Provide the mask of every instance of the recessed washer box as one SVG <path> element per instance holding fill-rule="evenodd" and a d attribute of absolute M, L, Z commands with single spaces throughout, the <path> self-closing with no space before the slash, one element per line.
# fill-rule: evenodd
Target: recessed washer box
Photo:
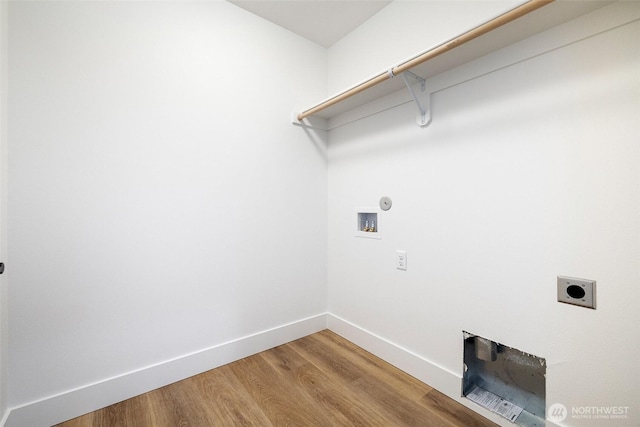
<path fill-rule="evenodd" d="M 569 304 L 595 309 L 596 307 L 596 282 L 592 280 L 575 278 L 564 276 L 557 276 L 557 301 Z"/>
<path fill-rule="evenodd" d="M 356 225 L 355 236 L 374 239 L 381 239 L 379 219 L 380 215 L 378 215 L 379 211 L 376 207 L 361 207 L 356 209 Z"/>

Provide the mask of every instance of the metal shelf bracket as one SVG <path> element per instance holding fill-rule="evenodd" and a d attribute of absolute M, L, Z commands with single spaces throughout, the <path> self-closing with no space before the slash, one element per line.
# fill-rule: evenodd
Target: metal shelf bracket
<path fill-rule="evenodd" d="M 416 123 L 422 127 L 427 126 L 431 121 L 431 105 L 430 98 L 431 94 L 427 92 L 425 79 L 409 71 L 403 71 L 401 74 L 408 89 L 416 105 L 418 111 L 416 117 Z M 410 84 L 409 77 L 413 78 L 416 82 Z"/>

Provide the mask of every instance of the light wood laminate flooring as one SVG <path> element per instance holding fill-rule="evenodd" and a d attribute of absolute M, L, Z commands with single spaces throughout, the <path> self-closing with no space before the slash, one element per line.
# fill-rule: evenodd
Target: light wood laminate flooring
<path fill-rule="evenodd" d="M 240 426 L 386 426 L 480 427 L 496 425 L 462 405 L 330 331 L 325 330 L 113 405 L 58 425 L 58 427 L 133 426 L 173 427 Z"/>

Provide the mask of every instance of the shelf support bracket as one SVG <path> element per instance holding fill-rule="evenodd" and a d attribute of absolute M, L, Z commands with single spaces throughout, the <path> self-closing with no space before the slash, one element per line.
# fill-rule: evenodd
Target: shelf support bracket
<path fill-rule="evenodd" d="M 408 90 L 412 96 L 417 108 L 416 123 L 422 127 L 427 126 L 431 121 L 431 106 L 430 93 L 426 91 L 426 80 L 408 70 L 401 73 Z M 418 82 L 411 84 L 408 75 Z M 416 89 L 419 85 L 419 89 Z"/>

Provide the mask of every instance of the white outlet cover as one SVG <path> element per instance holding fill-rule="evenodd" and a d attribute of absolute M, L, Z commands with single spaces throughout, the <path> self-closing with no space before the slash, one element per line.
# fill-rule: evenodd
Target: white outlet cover
<path fill-rule="evenodd" d="M 401 250 L 397 250 L 396 253 L 396 268 L 400 270 L 407 270 L 407 255 L 406 251 Z"/>
<path fill-rule="evenodd" d="M 557 276 L 557 301 L 560 302 L 585 307 L 595 309 L 596 307 L 596 282 L 592 280 L 575 278 L 564 276 Z"/>

